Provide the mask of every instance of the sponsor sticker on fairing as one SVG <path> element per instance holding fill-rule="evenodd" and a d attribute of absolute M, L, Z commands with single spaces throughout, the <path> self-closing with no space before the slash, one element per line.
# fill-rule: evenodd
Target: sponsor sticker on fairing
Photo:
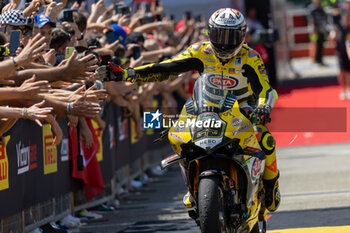
<path fill-rule="evenodd" d="M 170 132 L 170 136 L 175 139 L 181 142 L 184 142 L 184 138 L 183 137 L 176 134 L 172 132 Z"/>
<path fill-rule="evenodd" d="M 203 49 L 203 53 L 207 55 L 209 55 L 213 52 L 212 51 L 208 46 L 207 48 Z"/>
<path fill-rule="evenodd" d="M 212 63 L 216 62 L 215 61 L 214 59 L 205 57 L 204 59 L 209 62 Z"/>
<path fill-rule="evenodd" d="M 239 128 L 239 129 L 232 132 L 233 136 L 236 136 L 237 134 L 242 132 L 250 128 L 251 126 L 251 124 L 249 123 L 245 125 Z"/>
<path fill-rule="evenodd" d="M 238 84 L 238 80 L 236 78 L 228 76 L 221 77 L 221 76 L 214 75 L 210 75 L 208 78 L 210 84 L 216 87 L 220 87 L 223 86 L 229 88 L 233 88 L 237 86 Z"/>
<path fill-rule="evenodd" d="M 239 118 L 233 118 L 231 121 L 232 126 L 236 127 L 240 127 L 243 123 L 243 119 Z"/>
<path fill-rule="evenodd" d="M 205 69 L 209 71 L 216 71 L 216 67 L 211 65 L 205 65 Z"/>
<path fill-rule="evenodd" d="M 199 44 L 201 43 L 196 43 L 192 45 L 192 47 L 194 51 L 198 51 L 201 45 Z"/>

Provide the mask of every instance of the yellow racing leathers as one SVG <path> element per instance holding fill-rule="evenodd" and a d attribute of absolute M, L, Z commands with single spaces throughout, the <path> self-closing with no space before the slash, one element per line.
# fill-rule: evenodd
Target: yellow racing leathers
<path fill-rule="evenodd" d="M 134 74 L 130 75 L 130 78 L 126 72 L 126 80 L 148 82 L 158 82 L 168 79 L 170 75 L 175 75 L 192 70 L 196 70 L 200 73 L 209 73 L 208 82 L 212 85 L 216 86 L 225 85 L 227 89 L 235 95 L 241 107 L 249 106 L 248 101 L 253 100 L 257 106 L 269 105 L 272 109 L 277 98 L 277 93 L 270 85 L 263 61 L 258 53 L 245 44 L 242 47 L 239 53 L 227 62 L 223 63 L 216 57 L 208 41 L 203 43 L 195 43 L 173 59 L 162 62 L 138 67 L 134 69 Z M 256 130 L 260 145 L 266 154 L 265 169 L 263 176 L 266 193 L 266 205 L 269 210 L 273 211 L 277 209 L 279 203 L 278 180 L 279 173 L 277 167 L 275 149 L 275 140 L 266 127 L 262 125 L 257 125 Z M 221 81 L 223 75 L 223 82 Z"/>

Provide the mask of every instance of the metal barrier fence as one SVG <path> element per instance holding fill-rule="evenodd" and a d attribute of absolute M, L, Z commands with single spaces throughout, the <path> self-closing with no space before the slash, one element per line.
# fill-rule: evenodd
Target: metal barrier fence
<path fill-rule="evenodd" d="M 29 120 L 19 120 L 11 130 L 4 135 L 7 142 L 6 147 L 0 147 L 0 232 L 5 233 L 28 232 L 44 224 L 61 219 L 67 215 L 83 209 L 88 208 L 104 203 L 113 203 L 120 187 L 124 185 L 128 186 L 131 180 L 138 176 L 142 176 L 147 169 L 159 163 L 162 157 L 170 153 L 170 149 L 164 141 L 155 145 L 151 142 L 158 136 L 158 132 L 153 130 L 146 130 L 144 136 L 137 141 L 134 136 L 134 125 L 131 119 L 123 118 L 121 109 L 110 102 L 104 108 L 104 113 L 102 119 L 106 120 L 107 127 L 98 139 L 102 149 L 98 156 L 99 164 L 104 182 L 105 188 L 101 193 L 89 201 L 85 200 L 83 181 L 72 178 L 71 173 L 74 165 L 69 149 L 69 133 L 66 120 L 62 120 L 60 124 L 63 131 L 63 139 L 61 144 L 56 147 L 51 146 L 52 135 L 49 127 L 45 125 L 41 128 Z"/>

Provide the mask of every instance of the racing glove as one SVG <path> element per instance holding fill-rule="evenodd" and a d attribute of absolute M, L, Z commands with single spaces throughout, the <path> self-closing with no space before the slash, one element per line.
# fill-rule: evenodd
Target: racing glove
<path fill-rule="evenodd" d="M 103 80 L 101 81 L 128 81 L 133 82 L 135 81 L 134 76 L 135 78 L 135 73 L 134 69 L 131 68 L 123 69 L 121 67 L 110 62 L 108 62 L 108 65 L 99 67 L 97 70 L 97 77 L 101 79 Z"/>
<path fill-rule="evenodd" d="M 254 115 L 256 116 L 258 120 L 257 124 L 261 124 L 265 125 L 265 124 L 270 122 L 271 121 L 270 117 L 271 111 L 271 106 L 266 104 L 267 105 L 260 105 L 254 109 L 253 114 Z"/>
<path fill-rule="evenodd" d="M 123 69 L 119 66 L 112 64 L 114 63 L 108 62 L 109 65 L 112 69 L 113 73 L 116 78 L 115 82 L 116 81 L 127 81 L 134 82 L 135 80 L 135 70 L 132 68 Z"/>

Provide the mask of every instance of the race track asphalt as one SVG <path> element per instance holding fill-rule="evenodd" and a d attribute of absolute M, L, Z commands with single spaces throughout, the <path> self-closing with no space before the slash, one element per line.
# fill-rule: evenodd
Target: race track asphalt
<path fill-rule="evenodd" d="M 278 166 L 281 172 L 280 185 L 282 196 L 281 206 L 277 212 L 270 214 L 268 221 L 268 233 L 275 233 L 350 233 L 350 145 L 344 144 L 332 145 L 284 148 L 278 150 Z M 176 166 L 168 170 L 164 176 L 151 178 L 149 183 L 137 192 L 131 193 L 122 197 L 120 208 L 113 212 L 105 212 L 102 219 L 88 222 L 78 229 L 69 232 L 98 233 L 102 232 L 111 233 L 178 233 L 196 233 L 200 232 L 194 221 L 188 217 L 187 212 L 182 203 L 182 198 L 186 191 L 180 172 Z"/>

